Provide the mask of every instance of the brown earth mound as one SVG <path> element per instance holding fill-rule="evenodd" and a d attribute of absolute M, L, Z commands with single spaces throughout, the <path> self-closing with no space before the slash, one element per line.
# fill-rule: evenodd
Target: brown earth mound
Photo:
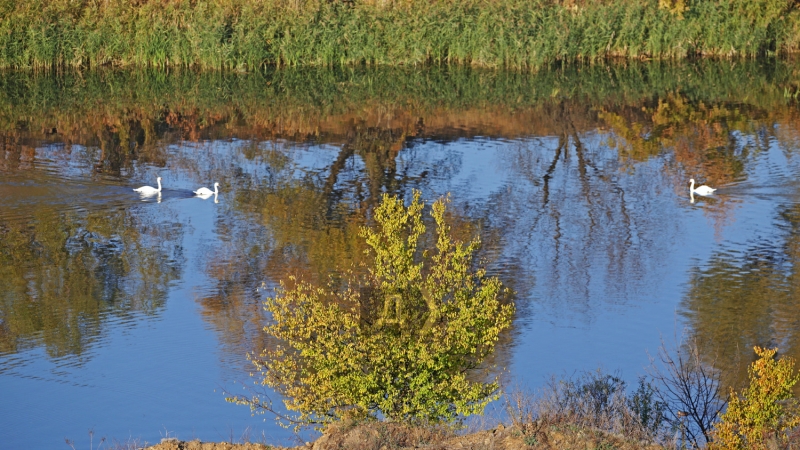
<path fill-rule="evenodd" d="M 389 423 L 373 423 L 352 426 L 332 427 L 314 443 L 285 450 L 409 450 L 413 449 L 438 450 L 458 449 L 465 450 L 500 450 L 523 449 L 540 450 L 580 450 L 613 448 L 619 450 L 664 450 L 661 446 L 635 441 L 597 430 L 554 426 L 538 430 L 534 433 L 525 433 L 514 427 L 505 427 L 501 425 L 494 429 L 456 437 L 444 430 L 411 428 Z M 186 442 L 175 440 L 166 440 L 146 450 L 251 450 L 284 449 L 258 444 L 202 443 L 198 441 Z"/>
<path fill-rule="evenodd" d="M 165 439 L 159 444 L 146 448 L 146 450 L 260 450 L 275 449 L 276 447 L 267 446 L 262 444 L 247 443 L 243 444 L 217 443 L 205 443 L 198 440 L 192 441 L 180 441 L 177 439 Z"/>

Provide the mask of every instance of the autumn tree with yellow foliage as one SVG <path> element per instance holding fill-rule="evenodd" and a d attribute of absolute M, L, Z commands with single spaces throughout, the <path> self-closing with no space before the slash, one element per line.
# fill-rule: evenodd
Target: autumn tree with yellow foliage
<path fill-rule="evenodd" d="M 759 358 L 749 368 L 749 386 L 739 395 L 732 391 L 726 412 L 721 415 L 713 434 L 714 440 L 708 448 L 729 450 L 740 449 L 761 449 L 772 448 L 767 443 L 781 444 L 788 440 L 787 432 L 800 425 L 800 405 L 791 390 L 800 378 L 794 369 L 795 361 L 791 358 L 775 359 L 777 349 L 767 349 L 756 347 L 754 349 Z"/>
<path fill-rule="evenodd" d="M 283 281 L 275 296 L 265 302 L 273 320 L 264 330 L 279 341 L 279 345 L 251 358 L 258 370 L 261 383 L 282 394 L 287 409 L 295 413 L 291 416 L 281 415 L 283 424 L 322 426 L 345 417 L 359 419 L 383 417 L 390 420 L 417 423 L 438 423 L 481 412 L 499 394 L 497 379 L 487 382 L 475 373 L 494 349 L 500 333 L 509 327 L 514 307 L 502 299 L 509 294 L 498 278 L 487 276 L 484 269 L 476 267 L 475 253 L 481 242 L 477 239 L 467 243 L 453 241 L 445 216 L 447 199 L 440 199 L 432 204 L 431 215 L 436 225 L 435 236 L 426 234 L 420 191 L 414 191 L 412 202 L 407 208 L 401 199 L 384 194 L 381 203 L 374 211 L 374 226 L 362 228 L 361 235 L 366 241 L 372 261 L 366 271 L 350 271 L 345 284 L 320 287 L 293 278 Z M 234 396 L 230 401 L 249 405 L 255 412 L 275 411 L 268 399 L 255 395 L 251 397 Z M 424 242 L 435 242 L 435 248 L 425 249 Z"/>

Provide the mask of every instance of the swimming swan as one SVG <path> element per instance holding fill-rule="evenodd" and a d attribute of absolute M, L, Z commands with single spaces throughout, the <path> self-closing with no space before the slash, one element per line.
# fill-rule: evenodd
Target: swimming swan
<path fill-rule="evenodd" d="M 157 189 L 150 186 L 143 186 L 132 190 L 137 192 L 144 196 L 149 196 L 154 195 L 161 192 L 161 177 L 157 177 L 158 188 Z"/>
<path fill-rule="evenodd" d="M 219 183 L 215 181 L 214 186 L 214 191 L 212 191 L 206 187 L 202 187 L 197 190 L 192 192 L 197 196 L 202 197 L 206 197 L 206 198 L 213 194 L 216 196 L 218 193 L 218 189 Z"/>
<path fill-rule="evenodd" d="M 702 185 L 696 188 L 694 187 L 695 181 L 694 179 L 690 179 L 690 193 L 695 193 L 702 196 L 712 195 L 716 189 L 705 185 Z"/>

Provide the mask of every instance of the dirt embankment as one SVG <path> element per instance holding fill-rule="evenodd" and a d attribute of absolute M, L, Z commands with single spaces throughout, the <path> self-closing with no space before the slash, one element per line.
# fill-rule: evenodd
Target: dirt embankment
<path fill-rule="evenodd" d="M 564 450 L 576 449 L 660 450 L 664 447 L 644 442 L 636 441 L 597 430 L 553 426 L 524 432 L 517 428 L 500 425 L 495 429 L 458 436 L 447 435 L 435 430 L 411 429 L 389 423 L 379 423 L 356 426 L 344 429 L 332 429 L 313 443 L 291 448 L 276 447 L 260 444 L 203 443 L 199 441 L 186 442 L 175 440 L 166 440 L 145 450 L 264 450 L 268 449 L 295 450 L 407 450 L 415 449 L 436 450 L 456 449 L 469 450 L 553 449 Z"/>

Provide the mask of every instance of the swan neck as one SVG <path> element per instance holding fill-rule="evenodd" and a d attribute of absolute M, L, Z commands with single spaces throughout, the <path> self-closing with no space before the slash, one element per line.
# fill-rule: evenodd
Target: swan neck
<path fill-rule="evenodd" d="M 157 179 L 158 190 L 160 193 L 161 189 L 161 186 L 160 179 Z"/>
<path fill-rule="evenodd" d="M 690 191 L 694 191 L 694 187 L 695 183 L 693 179 L 691 180 Z"/>
<path fill-rule="evenodd" d="M 214 188 L 214 195 L 216 196 L 218 193 L 218 186 L 216 183 L 214 186 L 215 190 Z"/>

